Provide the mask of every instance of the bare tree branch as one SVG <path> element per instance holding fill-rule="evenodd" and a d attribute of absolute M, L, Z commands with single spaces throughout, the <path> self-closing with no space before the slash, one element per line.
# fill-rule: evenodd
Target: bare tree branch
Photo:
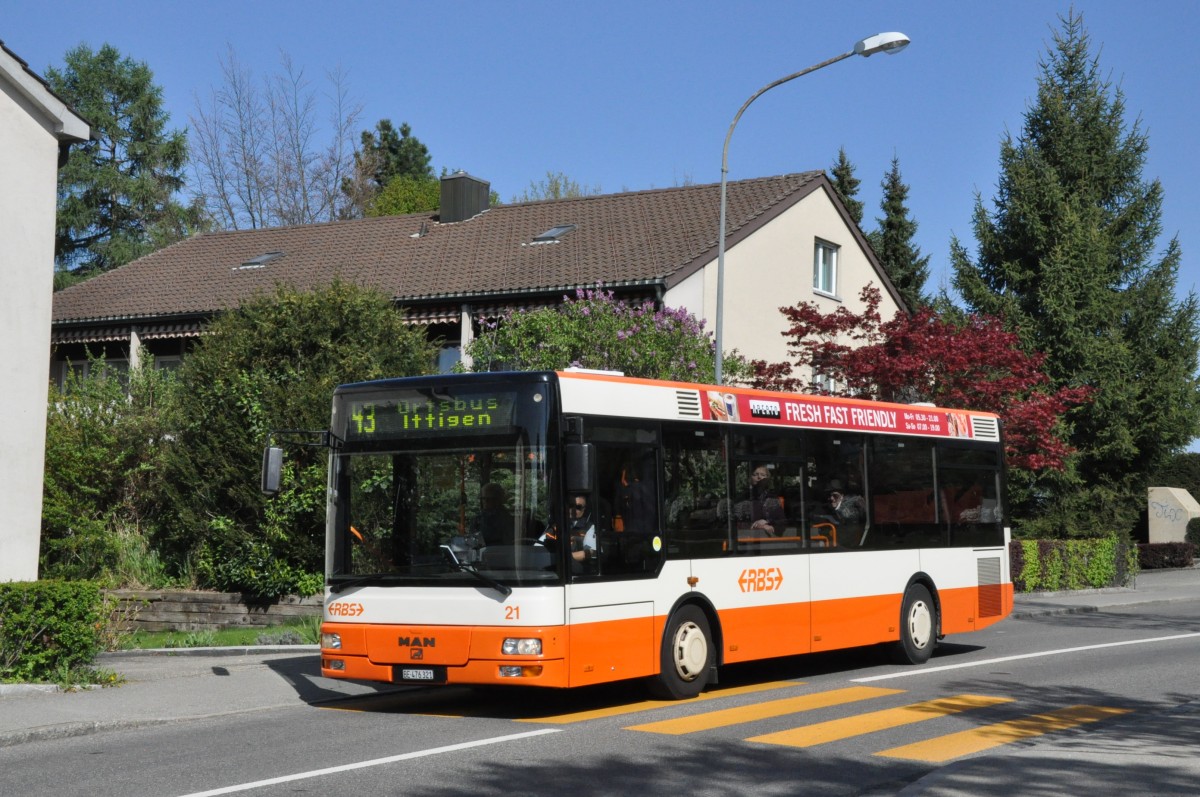
<path fill-rule="evenodd" d="M 332 88 L 328 129 L 321 128 L 318 96 L 288 53 L 281 53 L 281 71 L 257 85 L 249 69 L 240 63 L 232 47 L 221 61 L 224 84 L 213 91 L 206 105 L 196 99 L 196 114 L 190 118 L 196 137 L 191 166 L 196 176 L 197 196 L 215 222 L 225 229 L 307 224 L 337 219 L 343 210 L 340 203 L 342 179 L 353 169 L 351 133 L 361 108 L 350 100 L 345 76 L 340 69 L 328 75 Z M 323 134 L 329 137 L 324 145 L 316 143 Z"/>

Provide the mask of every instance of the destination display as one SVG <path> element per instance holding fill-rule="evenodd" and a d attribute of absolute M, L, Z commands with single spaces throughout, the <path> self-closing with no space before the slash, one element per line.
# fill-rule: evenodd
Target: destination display
<path fill-rule="evenodd" d="M 456 395 L 409 393 L 376 397 L 350 398 L 344 404 L 346 415 L 345 439 L 349 441 L 416 436 L 423 437 L 507 430 L 512 427 L 519 394 L 510 390 Z"/>
<path fill-rule="evenodd" d="M 797 427 L 824 428 L 962 438 L 974 438 L 969 412 L 939 409 L 930 407 L 897 405 L 886 405 L 843 399 L 831 400 L 809 399 L 797 397 L 770 399 L 728 391 L 708 390 L 702 403 L 704 416 L 710 420 Z"/>

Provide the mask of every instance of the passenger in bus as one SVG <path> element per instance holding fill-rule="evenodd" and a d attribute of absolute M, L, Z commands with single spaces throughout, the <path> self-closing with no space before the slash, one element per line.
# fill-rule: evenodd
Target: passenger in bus
<path fill-rule="evenodd" d="M 654 461 L 644 456 L 631 456 L 624 461 L 614 491 L 615 499 L 614 520 L 619 517 L 619 524 L 614 522 L 614 530 L 639 535 L 649 535 L 654 532 L 657 520 L 655 508 L 655 491 L 653 477 L 650 471 Z"/>
<path fill-rule="evenodd" d="M 761 535 L 773 536 L 782 532 L 786 521 L 783 502 L 780 496 L 772 487 L 770 469 L 764 465 L 759 465 L 752 470 L 750 478 L 750 499 L 738 503 L 735 507 L 735 517 L 739 522 L 739 527 Z"/>
<path fill-rule="evenodd" d="M 862 527 L 866 521 L 866 503 L 862 497 L 842 490 L 841 481 L 833 478 L 823 491 L 824 501 L 812 514 L 812 522 L 832 523 L 836 526 L 853 526 Z"/>
<path fill-rule="evenodd" d="M 481 510 L 472 520 L 470 526 L 471 535 L 481 539 L 485 545 L 501 544 L 507 540 L 511 542 L 514 526 L 514 519 L 506 507 L 506 495 L 504 490 L 498 483 L 487 483 L 481 488 L 480 495 Z"/>
<path fill-rule="evenodd" d="M 825 493 L 826 513 L 835 524 L 862 525 L 866 519 L 866 505 L 862 496 L 845 493 L 839 480 L 834 479 L 829 484 Z"/>

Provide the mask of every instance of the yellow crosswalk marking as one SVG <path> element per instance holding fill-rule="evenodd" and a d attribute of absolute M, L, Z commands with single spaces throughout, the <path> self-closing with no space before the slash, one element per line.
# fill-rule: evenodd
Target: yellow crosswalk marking
<path fill-rule="evenodd" d="M 679 701 L 651 700 L 559 715 L 531 718 L 520 718 L 515 721 L 522 722 L 558 724 L 569 724 L 589 720 L 640 712 L 659 708 L 682 705 Z M 701 701 L 725 697 L 756 693 L 791 687 L 801 686 L 805 682 L 793 681 L 763 683 L 710 691 L 701 693 L 696 699 Z"/>
<path fill-rule="evenodd" d="M 909 705 L 821 723 L 754 737 L 746 740 L 795 747 L 808 747 L 944 716 L 972 709 L 1010 702 L 1011 698 L 970 695 L 960 695 L 953 697 L 921 702 Z"/>
<path fill-rule="evenodd" d="M 905 690 L 869 687 L 851 687 L 721 710 L 629 727 L 626 729 L 664 734 L 679 735 L 723 727 L 884 696 L 901 693 Z"/>
<path fill-rule="evenodd" d="M 1079 705 L 1051 712 L 989 725 L 883 751 L 875 755 L 934 763 L 939 763 L 1020 740 L 1128 713 L 1127 709 L 1109 708 Z"/>

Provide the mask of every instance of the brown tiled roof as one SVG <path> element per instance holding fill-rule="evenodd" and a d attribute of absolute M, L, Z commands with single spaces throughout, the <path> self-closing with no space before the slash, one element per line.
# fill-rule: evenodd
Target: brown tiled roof
<path fill-rule="evenodd" d="M 413 321 L 435 324 L 457 303 L 508 305 L 599 283 L 616 288 L 671 287 L 716 257 L 719 185 L 712 184 L 498 206 L 466 221 L 441 225 L 436 214 L 393 216 L 313 225 L 202 234 L 56 293 L 52 315 L 55 325 L 195 317 L 226 309 L 253 295 L 272 292 L 277 282 L 306 290 L 336 278 L 381 290 L 402 305 L 411 305 Z M 829 182 L 822 171 L 729 182 L 727 248 L 768 220 Z M 556 243 L 533 243 L 534 237 L 561 223 L 577 225 Z M 261 267 L 242 265 L 272 250 L 283 254 Z"/>

